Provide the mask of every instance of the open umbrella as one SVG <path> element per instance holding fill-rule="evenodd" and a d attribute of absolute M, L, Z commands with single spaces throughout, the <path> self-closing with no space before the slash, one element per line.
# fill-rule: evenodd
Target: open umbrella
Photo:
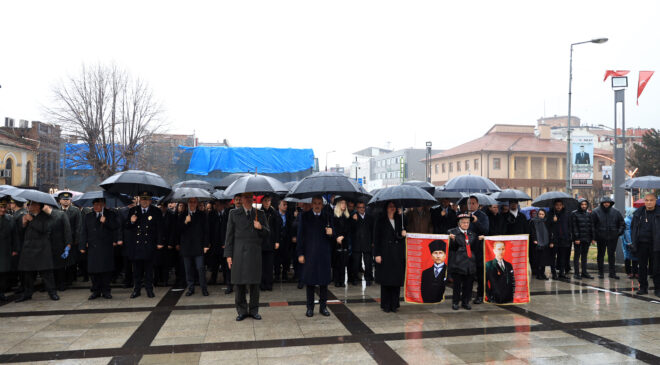
<path fill-rule="evenodd" d="M 215 185 L 216 190 L 217 189 L 225 189 L 230 185 L 237 180 L 242 177 L 252 175 L 248 173 L 235 173 L 226 176 L 220 180 L 220 182 Z"/>
<path fill-rule="evenodd" d="M 444 190 L 449 191 L 469 193 L 490 193 L 497 192 L 501 190 L 496 184 L 489 179 L 481 176 L 473 175 L 461 175 L 463 176 L 458 176 L 451 179 L 444 185 Z"/>
<path fill-rule="evenodd" d="M 522 201 L 533 200 L 530 196 L 524 192 L 516 189 L 505 189 L 501 191 L 493 193 L 491 197 L 499 201 Z"/>
<path fill-rule="evenodd" d="M 283 183 L 276 179 L 265 175 L 253 175 L 251 174 L 246 176 L 241 177 L 235 181 L 224 190 L 224 195 L 229 196 L 235 196 L 236 194 L 249 193 L 253 193 L 256 195 L 263 195 L 284 194 L 288 192 L 287 188 Z"/>
<path fill-rule="evenodd" d="M 497 200 L 490 196 L 485 194 L 479 193 L 474 193 L 472 194 L 467 194 L 459 200 L 458 200 L 457 204 L 460 205 L 467 202 L 467 200 L 471 196 L 472 196 L 476 197 L 479 205 L 483 206 L 498 205 L 499 203 Z"/>
<path fill-rule="evenodd" d="M 182 187 L 174 190 L 170 195 L 168 201 L 177 202 L 177 203 L 181 202 L 185 203 L 191 198 L 196 198 L 200 201 L 209 201 L 214 199 L 211 193 L 205 189 L 199 188 L 186 187 Z"/>
<path fill-rule="evenodd" d="M 624 184 L 620 185 L 625 189 L 660 189 L 660 177 L 654 176 L 643 176 L 641 177 L 634 178 L 627 180 Z"/>
<path fill-rule="evenodd" d="M 423 189 L 431 194 L 434 194 L 435 190 L 435 186 L 429 182 L 416 180 L 412 180 L 402 183 L 402 185 L 406 185 L 415 186 Z"/>
<path fill-rule="evenodd" d="M 393 201 L 403 208 L 423 206 L 429 206 L 437 204 L 437 202 L 435 198 L 425 190 L 419 187 L 410 185 L 399 185 L 382 189 L 378 192 L 369 200 L 368 205 L 372 206 L 380 204 L 386 204 L 391 201 Z"/>
<path fill-rule="evenodd" d="M 533 201 L 531 205 L 535 207 L 546 208 L 553 208 L 555 200 L 561 200 L 568 211 L 573 210 L 577 208 L 577 200 L 572 197 L 568 194 L 560 191 L 551 191 L 540 195 L 535 199 Z"/>
<path fill-rule="evenodd" d="M 14 200 L 18 202 L 23 202 L 24 204 L 27 200 L 19 196 L 20 192 L 22 192 L 24 189 L 14 187 L 14 186 L 7 185 L 3 185 L 1 186 L 0 187 L 0 192 L 1 192 L 6 195 L 3 196 L 9 196 Z"/>
<path fill-rule="evenodd" d="M 115 193 L 122 193 L 132 196 L 136 196 L 145 191 L 151 193 L 155 196 L 163 196 L 168 194 L 171 190 L 170 185 L 160 176 L 152 172 L 137 170 L 129 170 L 117 173 L 104 180 L 100 185 L 104 190 Z"/>
<path fill-rule="evenodd" d="M 107 209 L 108 208 L 118 208 L 126 206 L 131 204 L 132 202 L 131 198 L 127 196 L 119 194 L 107 192 L 108 191 L 99 190 L 97 191 L 85 192 L 85 193 L 76 197 L 72 200 L 73 204 L 79 207 L 91 207 L 93 204 L 93 200 L 101 198 L 105 199 Z"/>
<path fill-rule="evenodd" d="M 227 200 L 229 201 L 233 199 L 234 198 L 230 196 L 226 196 L 224 193 L 224 190 L 216 190 L 212 193 L 212 197 L 216 200 Z"/>
<path fill-rule="evenodd" d="M 17 195 L 19 197 L 31 202 L 41 203 L 55 207 L 59 206 L 55 200 L 50 194 L 35 190 L 26 189 L 22 189 Z M 6 193 L 6 189 L 4 192 Z"/>
<path fill-rule="evenodd" d="M 457 201 L 463 197 L 463 194 L 459 192 L 452 191 L 448 191 L 444 190 L 444 187 L 436 187 L 434 190 L 433 196 L 437 199 L 447 199 L 453 202 Z"/>
<path fill-rule="evenodd" d="M 211 194 L 214 190 L 214 188 L 212 184 L 208 182 L 200 180 L 185 180 L 187 181 L 182 181 L 173 185 L 171 190 L 175 190 L 179 188 L 198 188 L 206 190 L 210 192 Z"/>
<path fill-rule="evenodd" d="M 294 203 L 306 203 L 311 204 L 312 202 L 312 198 L 305 198 L 301 199 L 292 197 L 285 197 L 283 200 L 287 202 Z M 324 205 L 327 204 L 327 201 L 324 197 L 323 199 L 323 203 Z"/>
<path fill-rule="evenodd" d="M 639 199 L 632 203 L 633 208 L 639 208 L 645 206 L 645 200 L 643 199 Z"/>
<path fill-rule="evenodd" d="M 350 199 L 358 199 L 362 197 L 371 195 L 353 179 L 339 173 L 329 172 L 317 172 L 302 179 L 292 190 L 288 196 L 299 198 L 307 198 L 319 195 L 328 194 L 337 194 Z"/>

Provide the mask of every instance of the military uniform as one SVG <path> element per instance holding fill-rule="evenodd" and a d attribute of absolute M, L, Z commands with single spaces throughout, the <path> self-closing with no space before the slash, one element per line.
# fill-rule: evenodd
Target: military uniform
<path fill-rule="evenodd" d="M 144 278 L 144 286 L 148 296 L 153 298 L 153 267 L 155 254 L 158 245 L 166 246 L 161 240 L 161 231 L 162 213 L 155 205 L 149 205 L 146 209 L 138 205 L 129 210 L 127 219 L 124 223 L 125 234 L 132 237 L 133 245 L 128 250 L 128 256 L 132 264 L 134 289 L 131 298 L 139 296 Z M 142 194 L 140 199 L 150 199 L 150 196 Z M 134 215 L 136 218 L 135 222 L 131 221 Z"/>

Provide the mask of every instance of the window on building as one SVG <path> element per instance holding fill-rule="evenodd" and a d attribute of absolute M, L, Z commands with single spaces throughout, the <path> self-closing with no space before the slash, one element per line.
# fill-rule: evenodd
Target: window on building
<path fill-rule="evenodd" d="M 469 161 L 470 160 L 465 160 L 465 170 L 468 171 L 470 170 Z"/>
<path fill-rule="evenodd" d="M 457 171 L 461 171 L 462 170 L 461 167 L 461 161 L 457 161 L 456 164 L 456 169 Z"/>
<path fill-rule="evenodd" d="M 473 167 L 475 171 L 479 169 L 479 161 L 478 159 L 474 159 L 473 166 Z"/>
<path fill-rule="evenodd" d="M 438 174 L 439 172 L 439 164 L 435 164 L 435 173 Z"/>
<path fill-rule="evenodd" d="M 453 162 L 450 162 L 449 165 L 449 172 L 453 172 Z"/>
<path fill-rule="evenodd" d="M 501 159 L 499 158 L 493 158 L 493 169 L 496 170 L 500 170 L 501 168 Z"/>
<path fill-rule="evenodd" d="M 446 172 L 446 168 L 445 163 L 442 163 L 442 173 L 445 173 Z"/>

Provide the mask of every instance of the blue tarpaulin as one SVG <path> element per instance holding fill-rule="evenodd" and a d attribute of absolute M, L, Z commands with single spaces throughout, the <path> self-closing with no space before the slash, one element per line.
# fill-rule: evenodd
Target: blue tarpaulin
<path fill-rule="evenodd" d="M 220 171 L 230 173 L 259 171 L 259 173 L 272 174 L 296 172 L 309 169 L 314 166 L 314 154 L 312 149 L 273 148 L 263 147 L 256 148 L 250 147 L 192 147 L 178 146 L 183 150 L 188 151 L 192 150 L 192 156 L 186 173 L 205 176 L 214 171 Z"/>
<path fill-rule="evenodd" d="M 91 170 L 92 166 L 87 163 L 87 154 L 89 150 L 89 145 L 84 143 L 76 144 L 66 143 L 65 147 L 66 149 L 59 166 L 63 164 L 66 169 L 77 170 Z M 118 145 L 114 152 L 118 166 L 123 166 L 125 163 L 124 159 L 121 155 L 121 150 Z M 108 158 L 108 163 L 112 163 L 111 162 Z"/>

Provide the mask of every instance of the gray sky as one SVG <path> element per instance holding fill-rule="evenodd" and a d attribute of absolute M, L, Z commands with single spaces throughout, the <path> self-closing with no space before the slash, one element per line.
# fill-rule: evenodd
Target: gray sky
<path fill-rule="evenodd" d="M 323 167 L 326 151 L 337 150 L 329 159 L 329 165 L 350 163 L 350 154 L 366 146 L 420 147 L 429 139 L 435 148 L 448 148 L 483 135 L 493 123 L 533 124 L 540 116 L 566 115 L 570 43 L 608 36 L 609 43 L 576 45 L 574 55 L 573 114 L 590 124 L 613 124 L 613 93 L 609 84 L 602 81 L 606 69 L 630 69 L 626 116 L 629 126 L 660 127 L 660 73 L 653 76 L 636 107 L 637 74 L 639 70 L 660 70 L 660 2 L 651 1 L 522 1 L 518 2 L 486 1 L 269 1 L 176 2 L 156 1 L 17 1 L 0 3 L 0 117 L 47 121 L 42 107 L 52 102 L 51 88 L 64 76 L 77 73 L 83 63 L 114 62 L 147 81 L 166 109 L 170 133 L 196 133 L 202 141 L 229 140 L 234 146 L 259 146 L 313 148 Z"/>

